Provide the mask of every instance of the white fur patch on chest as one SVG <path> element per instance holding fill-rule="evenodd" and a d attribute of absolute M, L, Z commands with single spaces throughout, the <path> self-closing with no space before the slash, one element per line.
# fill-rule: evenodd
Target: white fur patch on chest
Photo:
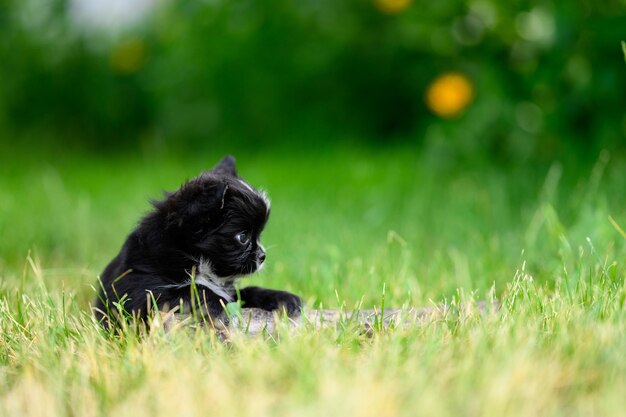
<path fill-rule="evenodd" d="M 208 260 L 201 259 L 198 263 L 196 272 L 192 279 L 192 272 L 188 272 L 189 278 L 182 283 L 174 284 L 168 284 L 160 286 L 159 288 L 182 288 L 192 286 L 192 280 L 194 284 L 208 289 L 228 302 L 234 301 L 233 278 L 222 278 L 215 275 Z"/>
<path fill-rule="evenodd" d="M 210 262 L 206 260 L 201 259 L 198 265 L 197 273 L 194 278 L 194 281 L 196 285 L 205 287 L 224 299 L 228 302 L 232 302 L 234 298 L 232 291 L 232 281 L 226 278 L 217 277 L 212 270 Z M 191 276 L 190 278 L 190 284 L 191 282 Z"/>

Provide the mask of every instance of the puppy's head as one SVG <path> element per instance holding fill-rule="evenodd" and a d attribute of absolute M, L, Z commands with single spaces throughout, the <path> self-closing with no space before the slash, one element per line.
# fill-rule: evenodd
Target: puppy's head
<path fill-rule="evenodd" d="M 253 273 L 261 267 L 265 259 L 265 252 L 260 243 L 260 235 L 269 217 L 270 205 L 265 194 L 254 189 L 237 175 L 234 158 L 227 156 L 214 168 L 185 183 L 179 190 L 168 195 L 165 201 L 157 204 L 157 210 L 161 211 L 165 219 L 166 235 L 177 249 L 196 260 L 208 261 L 214 274 L 219 277 L 230 277 Z"/>

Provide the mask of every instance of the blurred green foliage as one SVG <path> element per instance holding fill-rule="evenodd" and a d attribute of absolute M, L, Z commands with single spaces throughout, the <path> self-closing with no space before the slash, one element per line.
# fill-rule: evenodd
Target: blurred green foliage
<path fill-rule="evenodd" d="M 72 1 L 56 0 L 45 2 L 4 0 L 0 5 L 0 118 L 12 138 L 20 132 L 44 132 L 49 139 L 104 148 L 113 143 L 212 147 L 219 143 L 262 146 L 272 143 L 315 143 L 345 138 L 373 143 L 412 142 L 434 153 L 463 158 L 476 156 L 505 161 L 556 158 L 563 153 L 596 156 L 601 148 L 622 152 L 626 125 L 626 69 L 619 45 L 626 27 L 624 0 L 563 2 L 531 1 L 498 2 L 494 0 L 415 2 L 397 13 L 384 12 L 378 2 L 358 0 L 324 0 L 301 2 L 291 0 L 162 2 L 138 23 L 123 28 L 107 29 L 81 24 L 72 17 Z M 451 71 L 464 73 L 474 85 L 475 97 L 462 116 L 443 120 L 432 114 L 423 102 L 427 87 L 438 75 Z"/>

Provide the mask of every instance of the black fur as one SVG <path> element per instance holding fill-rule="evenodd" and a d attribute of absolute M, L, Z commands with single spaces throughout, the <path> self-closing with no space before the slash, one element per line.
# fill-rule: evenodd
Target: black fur
<path fill-rule="evenodd" d="M 237 175 L 234 158 L 227 156 L 217 166 L 182 185 L 179 190 L 167 194 L 163 200 L 153 202 L 154 209 L 144 217 L 136 228 L 127 238 L 120 252 L 108 265 L 101 276 L 101 288 L 95 303 L 95 315 L 106 325 L 119 324 L 119 306 L 141 320 L 145 319 L 155 303 L 159 311 L 181 305 L 185 308 L 192 307 L 203 315 L 216 316 L 223 311 L 222 305 L 237 297 L 233 282 L 238 277 L 256 272 L 265 260 L 265 253 L 258 239 L 269 217 L 269 203 L 262 194 L 252 188 Z M 285 309 L 289 314 L 299 313 L 301 306 L 300 297 L 287 292 L 247 286 L 238 292 L 244 307 L 255 307 L 267 310 Z M 219 291 L 201 283 L 202 273 L 220 283 Z M 196 292 L 192 291 L 191 275 L 196 279 Z"/>

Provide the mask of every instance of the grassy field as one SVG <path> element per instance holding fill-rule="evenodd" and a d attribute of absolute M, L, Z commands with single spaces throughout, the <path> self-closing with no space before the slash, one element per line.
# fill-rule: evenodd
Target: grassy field
<path fill-rule="evenodd" d="M 225 343 L 208 333 L 107 337 L 87 312 L 98 274 L 117 252 L 127 234 L 161 189 L 171 189 L 217 162 L 222 153 L 125 155 L 111 156 L 35 151 L 12 158 L 5 151 L 0 174 L 0 416 L 211 415 L 244 416 L 500 416 L 623 416 L 626 387 L 626 233 L 626 199 L 623 176 L 625 161 L 602 154 L 590 166 L 561 165 L 497 167 L 483 164 L 461 166 L 438 155 L 421 155 L 409 148 L 378 150 L 343 148 L 298 152 L 237 153 L 240 175 L 267 191 L 272 199 L 272 215 L 262 241 L 268 249 L 268 265 L 251 283 L 294 291 L 305 298 L 309 307 L 344 308 L 382 306 L 393 307 L 467 303 L 496 299 L 503 305 L 498 314 L 438 317 L 417 328 L 377 330 L 370 338 L 353 326 L 315 330 L 306 327 L 293 332 L 281 328 L 273 335 L 251 339 L 241 335 Z"/>

